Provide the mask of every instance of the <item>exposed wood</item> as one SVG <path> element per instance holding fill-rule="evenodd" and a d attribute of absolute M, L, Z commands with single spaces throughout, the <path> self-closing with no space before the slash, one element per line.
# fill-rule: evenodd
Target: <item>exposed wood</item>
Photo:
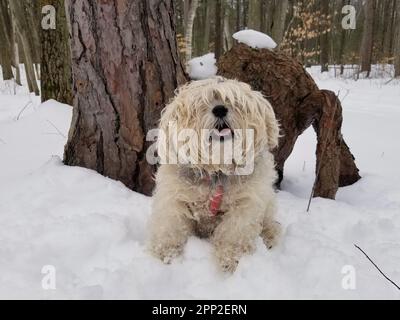
<path fill-rule="evenodd" d="M 326 90 L 319 90 L 313 79 L 295 59 L 289 57 L 282 53 L 268 50 L 259 50 L 253 49 L 243 44 L 237 44 L 228 52 L 223 55 L 218 64 L 218 73 L 228 78 L 234 78 L 249 84 L 256 90 L 260 91 L 270 100 L 281 126 L 281 137 L 278 148 L 274 152 L 277 168 L 280 178 L 279 183 L 283 180 L 284 163 L 290 155 L 297 139 L 309 126 L 313 125 L 318 137 L 317 156 L 317 177 L 314 195 L 329 198 L 335 198 L 338 187 L 352 184 L 360 179 L 357 167 L 354 162 L 354 158 L 344 141 L 341 133 L 342 115 L 342 108 L 340 102 L 334 93 Z"/>

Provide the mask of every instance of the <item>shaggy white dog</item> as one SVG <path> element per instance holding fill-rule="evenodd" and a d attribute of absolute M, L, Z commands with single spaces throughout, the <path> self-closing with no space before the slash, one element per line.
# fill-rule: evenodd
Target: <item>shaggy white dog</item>
<path fill-rule="evenodd" d="M 261 236 L 269 249 L 275 244 L 280 230 L 280 224 L 274 221 L 275 205 L 275 192 L 273 187 L 276 177 L 273 157 L 270 152 L 278 145 L 279 127 L 270 103 L 258 92 L 252 90 L 248 84 L 217 77 L 211 79 L 192 82 L 180 88 L 174 99 L 163 111 L 160 124 L 161 130 L 171 137 L 171 123 L 175 124 L 178 133 L 185 129 L 198 134 L 199 139 L 159 142 L 159 153 L 163 154 L 165 160 L 174 158 L 168 151 L 179 155 L 180 160 L 182 155 L 180 148 L 184 147 L 185 155 L 190 154 L 189 161 L 180 161 L 176 164 L 162 164 L 157 173 L 150 228 L 149 248 L 152 253 L 166 263 L 181 253 L 189 236 L 193 235 L 210 238 L 215 248 L 215 255 L 223 270 L 233 272 L 236 268 L 240 258 L 254 249 L 256 237 Z M 242 163 L 235 158 L 230 162 L 223 148 L 234 145 L 235 151 L 239 146 Z M 224 160 L 217 162 L 209 160 L 209 155 L 213 156 L 222 150 Z M 239 167 L 243 167 L 244 157 L 247 165 L 250 160 L 252 170 L 240 172 Z M 253 135 L 240 135 L 237 129 L 251 131 Z"/>

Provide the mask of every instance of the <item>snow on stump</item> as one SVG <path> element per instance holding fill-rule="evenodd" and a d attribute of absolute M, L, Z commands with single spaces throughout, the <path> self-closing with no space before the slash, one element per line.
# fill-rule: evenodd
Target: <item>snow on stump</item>
<path fill-rule="evenodd" d="M 201 80 L 209 78 L 215 76 L 217 72 L 216 61 L 214 53 L 209 53 L 203 56 L 194 58 L 187 63 L 188 67 L 188 72 L 190 79 L 195 80 Z"/>
<path fill-rule="evenodd" d="M 351 185 L 361 178 L 353 156 L 343 138 L 341 133 L 342 119 L 342 107 L 340 101 L 333 92 L 319 89 L 314 81 L 301 64 L 294 59 L 280 52 L 276 52 L 266 49 L 258 49 L 252 48 L 242 43 L 238 43 L 221 57 L 218 63 L 218 74 L 225 77 L 242 81 L 251 85 L 254 90 L 261 91 L 271 103 L 281 126 L 281 136 L 278 147 L 274 152 L 279 178 L 278 187 L 283 179 L 284 165 L 291 153 L 297 139 L 308 127 L 313 126 L 317 135 L 317 152 L 316 181 L 314 187 L 314 197 L 321 197 L 334 199 L 339 187 Z"/>
<path fill-rule="evenodd" d="M 233 34 L 233 38 L 239 42 L 247 45 L 255 49 L 275 49 L 277 46 L 276 42 L 270 37 L 267 35 L 261 32 L 249 29 L 245 30 L 243 30 Z"/>

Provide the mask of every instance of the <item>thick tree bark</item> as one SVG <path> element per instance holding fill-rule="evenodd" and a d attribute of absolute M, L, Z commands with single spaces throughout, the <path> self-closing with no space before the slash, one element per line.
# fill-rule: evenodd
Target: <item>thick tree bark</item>
<path fill-rule="evenodd" d="M 41 44 L 42 48 L 41 53 L 41 86 L 42 102 L 46 101 L 50 99 L 56 100 L 60 102 L 72 105 L 73 101 L 72 88 L 71 59 L 70 54 L 69 33 L 65 9 L 65 5 L 64 0 L 41 0 L 40 3 L 42 7 L 46 5 L 52 5 L 56 10 L 56 29 L 45 29 L 41 28 Z"/>
<path fill-rule="evenodd" d="M 329 198 L 335 198 L 338 187 L 352 184 L 360 179 L 357 167 L 354 162 L 354 158 L 344 141 L 341 133 L 342 115 L 342 108 L 340 102 L 333 92 L 319 89 L 311 77 L 297 61 L 281 53 L 268 50 L 255 50 L 243 44 L 237 44 L 220 58 L 218 65 L 219 74 L 228 78 L 233 78 L 248 83 L 256 90 L 260 91 L 269 99 L 280 122 L 282 133 L 278 148 L 274 152 L 275 159 L 280 179 L 279 184 L 283 178 L 284 163 L 290 155 L 297 139 L 309 126 L 313 125 L 318 137 L 317 156 L 317 176 L 314 195 Z"/>
<path fill-rule="evenodd" d="M 74 82 L 74 105 L 73 118 L 64 155 L 64 162 L 69 165 L 74 165 L 93 169 L 106 176 L 121 181 L 127 186 L 139 192 L 150 195 L 154 185 L 153 174 L 155 168 L 146 161 L 146 152 L 148 145 L 145 140 L 145 136 L 149 129 L 157 128 L 161 110 L 172 96 L 177 86 L 186 80 L 177 51 L 174 18 L 173 0 L 107 1 L 69 1 L 69 8 L 72 31 L 72 67 Z"/>
<path fill-rule="evenodd" d="M 375 6 L 375 0 L 366 0 L 364 7 L 364 26 L 361 47 L 360 54 L 360 58 L 361 72 L 367 72 L 367 76 L 368 78 L 371 70 L 372 59 L 373 45 L 374 22 Z"/>

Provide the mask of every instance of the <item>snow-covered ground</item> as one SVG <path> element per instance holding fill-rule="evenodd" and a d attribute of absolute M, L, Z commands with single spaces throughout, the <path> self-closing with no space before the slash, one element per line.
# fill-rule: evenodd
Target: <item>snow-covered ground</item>
<path fill-rule="evenodd" d="M 120 183 L 103 177 L 89 170 L 64 166 L 61 159 L 71 117 L 71 107 L 51 101 L 44 104 L 21 88 L 14 96 L 12 84 L 0 82 L 0 298 L 92 298 L 187 298 L 226 299 L 331 298 L 338 299 L 379 298 L 400 299 L 400 291 L 388 282 L 354 246 L 355 243 L 365 250 L 389 277 L 400 284 L 400 125 L 400 83 L 396 81 L 385 84 L 388 79 L 360 80 L 335 79 L 330 75 L 320 75 L 316 67 L 310 71 L 321 87 L 340 92 L 344 108 L 344 136 L 355 156 L 363 178 L 359 183 L 340 190 L 336 200 L 313 199 L 310 214 L 305 211 L 314 176 L 315 137 L 311 129 L 301 137 L 287 165 L 283 191 L 279 192 L 279 218 L 285 230 L 279 245 L 271 251 L 267 251 L 259 239 L 256 254 L 242 258 L 236 273 L 230 276 L 219 272 L 212 258 L 212 249 L 208 241 L 191 238 L 182 257 L 167 266 L 149 256 L 145 250 L 146 227 L 151 199 L 130 191 Z M 55 269 L 56 290 L 44 290 L 41 283 L 53 275 Z M 350 289 L 345 284 L 351 284 L 352 270 L 355 277 L 355 287 Z"/>

